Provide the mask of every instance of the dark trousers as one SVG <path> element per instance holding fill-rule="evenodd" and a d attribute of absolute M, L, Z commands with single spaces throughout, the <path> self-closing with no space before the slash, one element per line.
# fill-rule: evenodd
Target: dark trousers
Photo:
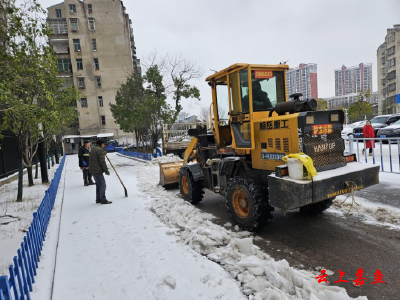
<path fill-rule="evenodd" d="M 372 148 L 366 148 L 369 149 L 369 153 L 372 153 Z M 367 151 L 365 149 L 362 150 Z"/>
<path fill-rule="evenodd" d="M 96 201 L 100 201 L 102 202 L 107 201 L 105 194 L 106 190 L 106 182 L 104 177 L 102 173 L 98 174 L 92 174 L 95 180 L 96 186 Z"/>
<path fill-rule="evenodd" d="M 89 169 L 82 169 L 84 182 L 87 182 L 92 181 L 92 175 L 89 171 Z"/>

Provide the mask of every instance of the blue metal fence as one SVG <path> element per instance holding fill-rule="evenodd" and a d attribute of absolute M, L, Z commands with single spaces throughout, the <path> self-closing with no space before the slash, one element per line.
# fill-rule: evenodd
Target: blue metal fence
<path fill-rule="evenodd" d="M 116 149 L 120 154 L 132 157 L 134 157 L 145 160 L 151 161 L 152 159 L 152 154 L 146 153 L 137 152 L 125 150 L 120 148 L 116 148 Z"/>
<path fill-rule="evenodd" d="M 21 248 L 17 250 L 17 256 L 14 257 L 13 262 L 14 264 L 9 267 L 9 276 L 4 276 L 0 277 L 0 300 L 14 300 L 31 299 L 29 293 L 33 291 L 32 286 L 35 281 L 36 272 L 46 234 L 47 227 L 49 223 L 53 206 L 56 198 L 58 187 L 65 161 L 65 154 L 44 197 L 37 211 L 33 215 L 33 220 L 21 244 Z"/>
<path fill-rule="evenodd" d="M 379 142 L 379 146 L 380 152 L 377 158 L 380 160 L 381 170 L 383 172 L 400 173 L 400 138 L 354 138 L 351 134 L 349 137 L 349 153 L 356 153 L 357 158 L 358 162 L 363 162 L 368 163 L 369 150 L 366 147 L 366 140 L 375 141 Z M 375 148 L 377 146 L 375 143 L 375 147 L 372 147 L 372 163 L 375 164 L 377 163 L 376 158 Z M 388 151 L 387 155 L 384 154 L 383 143 L 388 142 Z M 395 168 L 395 161 L 394 157 L 398 158 L 398 172 L 396 172 Z M 383 161 L 388 157 L 389 161 Z M 388 168 L 385 168 L 385 162 L 388 166 Z M 364 153 L 362 153 L 362 149 L 365 149 Z M 396 148 L 397 150 L 397 156 L 396 153 Z M 362 154 L 360 156 L 360 151 Z"/>

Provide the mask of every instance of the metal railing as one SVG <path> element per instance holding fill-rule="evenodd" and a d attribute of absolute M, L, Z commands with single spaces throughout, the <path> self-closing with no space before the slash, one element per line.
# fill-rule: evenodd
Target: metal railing
<path fill-rule="evenodd" d="M 357 157 L 357 161 L 360 162 L 370 163 L 371 161 L 368 161 L 369 153 L 369 149 L 366 148 L 366 141 L 377 142 L 374 147 L 372 147 L 372 164 L 380 164 L 382 172 L 387 172 L 396 173 L 400 174 L 400 138 L 354 138 L 352 134 L 349 137 L 349 152 L 353 154 L 355 153 Z M 395 169 L 396 159 L 398 159 L 398 171 L 393 170 Z M 379 153 L 374 149 L 379 146 Z M 387 147 L 382 142 L 388 142 Z M 361 152 L 365 149 L 364 153 Z M 396 148 L 397 150 L 397 156 L 396 153 Z M 379 162 L 376 161 L 379 159 Z M 363 142 L 362 144 L 359 142 Z"/>
<path fill-rule="evenodd" d="M 17 255 L 13 259 L 14 264 L 9 267 L 10 276 L 0 276 L 0 300 L 10 300 L 31 299 L 30 294 L 33 290 L 32 286 L 35 282 L 35 277 L 37 274 L 38 262 L 40 262 L 40 258 L 47 229 L 51 217 L 51 213 L 57 194 L 58 187 L 65 161 L 65 155 L 60 164 L 48 189 L 37 211 L 33 215 L 33 220 L 21 244 L 21 248 L 17 250 Z"/>

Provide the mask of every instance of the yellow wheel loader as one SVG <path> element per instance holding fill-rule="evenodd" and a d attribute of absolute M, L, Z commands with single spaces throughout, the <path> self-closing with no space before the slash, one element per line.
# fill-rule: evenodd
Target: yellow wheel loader
<path fill-rule="evenodd" d="M 344 115 L 343 110 L 316 111 L 317 103 L 315 99 L 300 101 L 301 94 L 292 95 L 287 100 L 286 77 L 287 65 L 269 65 L 235 64 L 206 78 L 212 90 L 212 100 L 209 129 L 204 125 L 198 125 L 196 129 L 189 129 L 188 134 L 194 138 L 185 152 L 183 164 L 160 164 L 161 180 L 162 185 L 178 182 L 182 198 L 194 204 L 201 202 L 205 188 L 225 196 L 226 206 L 233 222 L 245 230 L 253 231 L 269 221 L 272 217 L 271 213 L 275 207 L 285 211 L 297 208 L 306 213 L 319 214 L 328 208 L 336 196 L 379 183 L 379 166 L 371 166 L 357 162 L 354 154 L 344 154 L 345 146 L 341 134 Z M 294 179 L 282 159 L 285 155 L 303 153 L 311 158 L 318 174 L 311 179 Z"/>

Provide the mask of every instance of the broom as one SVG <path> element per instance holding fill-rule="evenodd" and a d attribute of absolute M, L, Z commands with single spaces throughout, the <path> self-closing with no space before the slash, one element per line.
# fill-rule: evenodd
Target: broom
<path fill-rule="evenodd" d="M 125 197 L 129 197 L 128 196 L 127 190 L 119 176 L 113 165 L 107 155 L 106 154 L 107 159 L 112 167 L 117 176 L 121 183 L 124 189 L 125 193 Z"/>

